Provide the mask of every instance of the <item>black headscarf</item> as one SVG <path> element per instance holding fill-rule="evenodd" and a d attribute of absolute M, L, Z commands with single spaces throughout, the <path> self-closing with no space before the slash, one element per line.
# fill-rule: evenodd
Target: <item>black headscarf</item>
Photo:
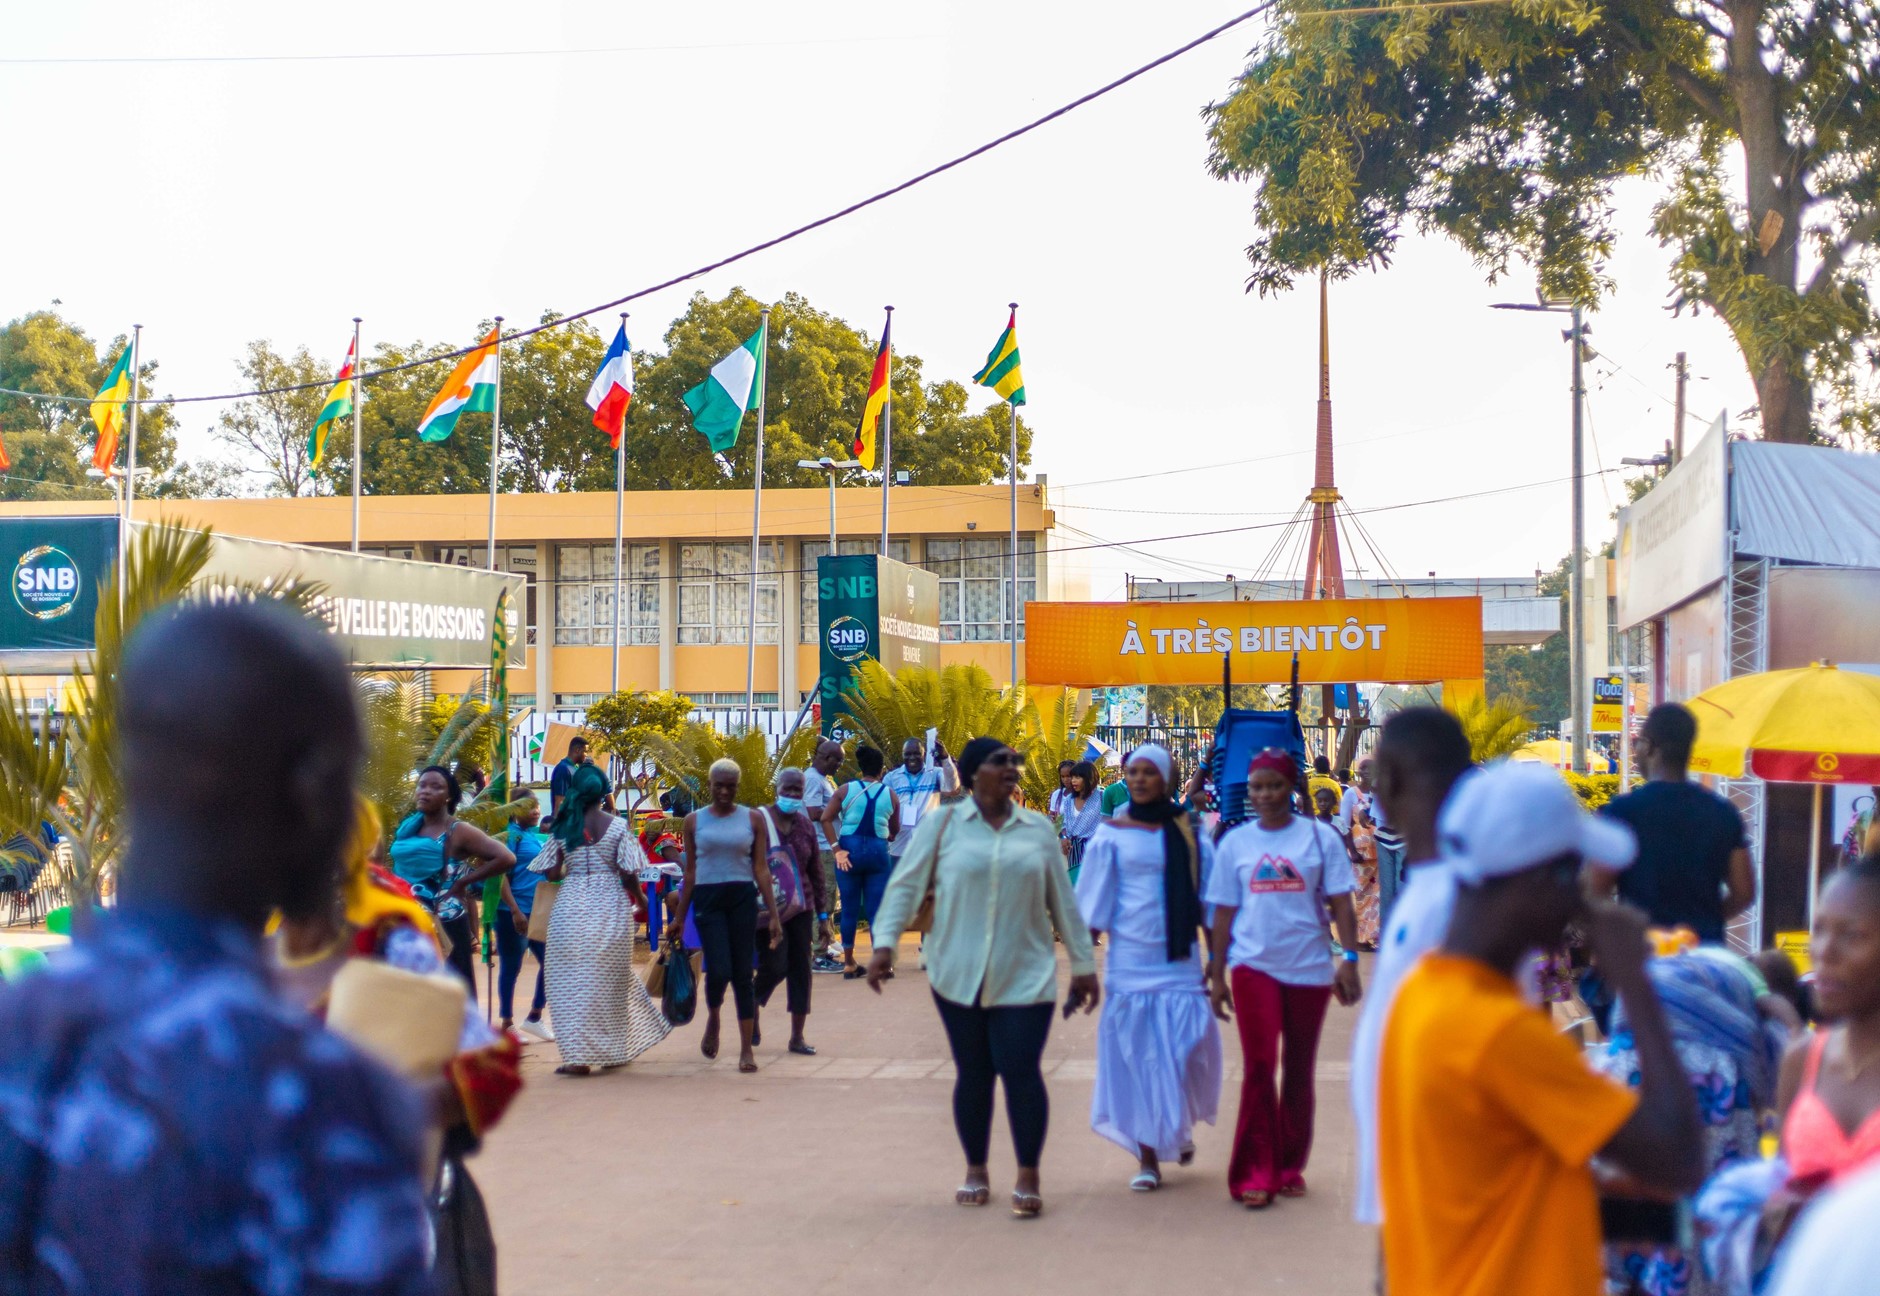
<path fill-rule="evenodd" d="M 1127 811 L 1132 820 L 1161 826 L 1164 845 L 1164 865 L 1163 886 L 1167 956 L 1170 962 L 1186 961 L 1194 948 L 1203 913 L 1198 891 L 1198 846 L 1188 822 L 1186 810 L 1167 793 L 1171 779 L 1165 774 L 1163 797 L 1151 802 L 1129 801 Z"/>

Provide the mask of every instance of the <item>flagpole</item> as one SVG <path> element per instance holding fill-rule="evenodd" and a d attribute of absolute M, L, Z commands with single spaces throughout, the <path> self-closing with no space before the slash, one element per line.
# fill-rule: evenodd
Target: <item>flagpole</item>
<path fill-rule="evenodd" d="M 757 589 L 758 581 L 762 484 L 766 407 L 769 306 L 760 311 L 760 332 L 763 338 L 758 365 L 759 400 L 755 455 L 753 502 L 753 526 L 749 581 L 749 632 L 747 640 L 747 694 L 745 718 L 747 731 L 754 726 L 754 682 L 757 618 Z"/>
<path fill-rule="evenodd" d="M 891 339 L 891 319 L 894 306 L 885 306 L 888 320 L 884 324 L 884 344 L 888 357 L 887 384 L 885 390 L 881 429 L 883 454 L 882 499 L 882 513 L 880 555 L 886 557 L 889 552 L 889 492 L 892 473 L 892 448 L 891 443 L 893 351 Z"/>
<path fill-rule="evenodd" d="M 497 571 L 496 537 L 498 470 L 500 439 L 501 364 L 502 344 L 500 327 L 504 317 L 496 316 L 493 321 L 496 338 L 496 372 L 494 384 L 492 419 L 492 446 L 490 478 L 489 525 L 487 557 L 489 571 Z"/>
<path fill-rule="evenodd" d="M 623 572 L 624 487 L 625 458 L 624 415 L 616 452 L 616 529 L 614 551 L 613 645 L 612 660 L 611 692 L 618 693 L 620 688 L 620 678 Z M 622 335 L 629 312 L 621 312 L 620 316 Z M 630 373 L 631 356 L 629 351 L 627 358 Z"/>
<path fill-rule="evenodd" d="M 1017 480 L 1018 432 L 1017 402 L 1008 401 L 1010 409 L 1009 494 L 1010 520 L 1010 556 L 1011 600 L 1009 611 L 1011 682 L 1015 688 L 1019 681 L 1017 631 L 1018 604 L 1017 599 L 1018 571 Z M 1015 319 L 1017 303 L 1009 303 Z"/>
<path fill-rule="evenodd" d="M 119 575 L 121 604 L 125 588 L 130 524 L 132 520 L 136 471 L 140 404 L 140 348 L 141 324 L 133 324 L 129 372 L 130 382 L 130 427 L 126 469 L 122 494 L 123 516 L 119 531 Z"/>
<path fill-rule="evenodd" d="M 351 551 L 356 554 L 360 547 L 361 447 L 362 389 L 360 378 L 361 357 L 359 348 L 361 317 L 352 317 L 355 328 L 352 355 L 352 412 L 353 434 L 351 519 L 352 523 Z"/>

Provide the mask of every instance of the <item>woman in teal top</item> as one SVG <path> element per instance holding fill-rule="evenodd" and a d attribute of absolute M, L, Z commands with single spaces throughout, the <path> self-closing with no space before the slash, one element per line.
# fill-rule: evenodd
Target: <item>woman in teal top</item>
<path fill-rule="evenodd" d="M 821 816 L 824 835 L 835 849 L 845 979 L 857 979 L 865 973 L 853 956 L 858 923 L 865 917 L 871 925 L 894 865 L 888 848 L 899 832 L 899 806 L 895 794 L 881 780 L 886 762 L 880 751 L 862 744 L 854 755 L 862 777 L 844 785 L 839 795 L 830 799 Z"/>
<path fill-rule="evenodd" d="M 454 774 L 439 765 L 420 771 L 415 792 L 417 812 L 401 822 L 388 849 L 394 873 L 411 885 L 415 897 L 436 914 L 440 928 L 449 941 L 448 961 L 469 986 L 471 998 L 475 1000 L 474 950 L 476 934 L 465 903 L 466 881 L 472 865 L 497 865 L 491 872 L 507 871 L 516 862 L 513 852 L 480 830 L 454 818 L 463 794 Z"/>

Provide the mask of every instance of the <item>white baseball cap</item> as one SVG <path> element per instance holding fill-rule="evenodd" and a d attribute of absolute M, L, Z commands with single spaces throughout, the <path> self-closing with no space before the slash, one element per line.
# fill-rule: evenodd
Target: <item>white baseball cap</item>
<path fill-rule="evenodd" d="M 1615 820 L 1588 813 L 1562 776 L 1550 767 L 1539 763 L 1501 761 L 1466 776 L 1454 789 L 1439 814 L 1438 831 L 1443 853 L 1463 885 L 1477 885 L 1490 879 L 1522 872 L 1570 853 L 1578 853 L 1584 862 L 1615 870 L 1627 868 L 1637 855 L 1637 840 L 1629 827 Z"/>

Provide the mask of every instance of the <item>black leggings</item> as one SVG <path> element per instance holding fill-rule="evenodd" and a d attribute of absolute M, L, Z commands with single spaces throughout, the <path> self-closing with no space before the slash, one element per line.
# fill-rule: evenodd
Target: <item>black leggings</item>
<path fill-rule="evenodd" d="M 471 924 L 467 913 L 456 918 L 439 920 L 439 925 L 451 943 L 451 948 L 447 958 L 449 965 L 467 984 L 471 1003 L 478 1002 L 475 969 L 475 958 L 479 933 Z"/>
<path fill-rule="evenodd" d="M 691 907 L 704 955 L 707 1006 L 717 1010 L 723 1002 L 727 985 L 731 989 L 739 1021 L 750 1020 L 756 1013 L 753 981 L 755 936 L 758 907 L 756 886 L 751 881 L 695 885 Z"/>
<path fill-rule="evenodd" d="M 756 967 L 754 988 L 756 1003 L 766 1007 L 777 984 L 787 984 L 787 1005 L 789 1013 L 807 1015 L 810 1011 L 811 964 L 815 914 L 807 910 L 784 922 L 783 938 L 774 949 L 769 946 L 769 927 L 756 927 L 754 947 Z"/>
<path fill-rule="evenodd" d="M 968 1165 L 983 1166 L 988 1162 L 995 1075 L 1004 1082 L 1008 1118 L 1019 1168 L 1035 1169 L 1039 1164 L 1048 1124 L 1049 1104 L 1040 1064 L 1055 1006 L 1052 1002 L 991 1008 L 961 1004 L 933 995 L 948 1036 L 957 1071 L 953 1102 L 956 1128 Z"/>

